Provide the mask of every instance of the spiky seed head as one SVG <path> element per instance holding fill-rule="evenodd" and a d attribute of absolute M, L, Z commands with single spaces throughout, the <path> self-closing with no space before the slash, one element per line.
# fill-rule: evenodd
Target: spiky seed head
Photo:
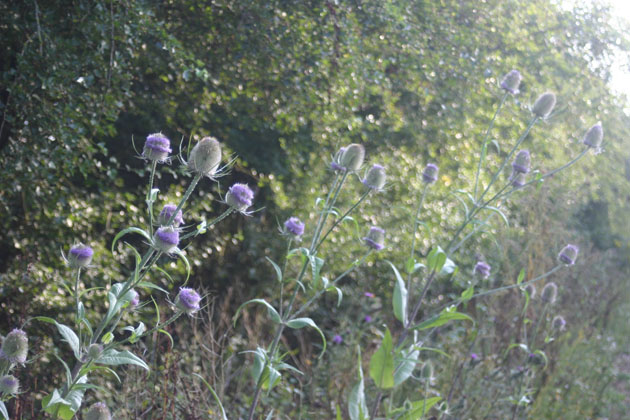
<path fill-rule="evenodd" d="M 586 133 L 583 140 L 583 144 L 591 148 L 598 149 L 602 143 L 603 137 L 603 128 L 601 123 L 597 123 L 590 128 Z"/>
<path fill-rule="evenodd" d="M 554 93 L 550 92 L 542 93 L 535 102 L 532 108 L 532 113 L 540 118 L 546 118 L 552 111 L 556 103 L 556 97 Z"/>
<path fill-rule="evenodd" d="M 286 232 L 295 237 L 299 237 L 303 235 L 304 231 L 305 225 L 298 217 L 292 217 L 285 221 L 284 225 Z"/>
<path fill-rule="evenodd" d="M 227 204 L 234 209 L 240 212 L 242 212 L 252 205 L 254 195 L 252 190 L 246 184 L 236 183 L 230 187 L 226 195 L 225 199 Z"/>
<path fill-rule="evenodd" d="M 169 154 L 172 150 L 170 148 L 170 141 L 167 137 L 160 133 L 154 133 L 147 136 L 144 147 L 142 155 L 145 159 L 152 161 L 163 162 L 167 160 Z"/>
<path fill-rule="evenodd" d="M 166 204 L 161 211 L 158 216 L 158 224 L 161 226 L 167 226 L 169 221 L 173 216 L 174 213 L 177 208 L 177 206 L 173 204 Z M 183 222 L 183 214 L 180 208 L 175 216 L 172 221 L 172 226 L 179 227 Z"/>
<path fill-rule="evenodd" d="M 512 167 L 515 172 L 526 174 L 530 171 L 531 158 L 529 150 L 524 149 L 519 151 L 516 156 L 512 164 Z"/>
<path fill-rule="evenodd" d="M 579 247 L 572 244 L 568 244 L 562 249 L 558 255 L 558 260 L 567 265 L 571 265 L 575 264 L 579 251 Z"/>
<path fill-rule="evenodd" d="M 521 73 L 517 70 L 512 70 L 506 74 L 502 80 L 500 84 L 501 88 L 514 95 L 519 93 L 519 88 L 522 78 Z"/>
<path fill-rule="evenodd" d="M 177 246 L 179 242 L 179 234 L 178 230 L 171 226 L 166 227 L 160 227 L 156 232 L 153 237 L 153 241 L 155 248 L 165 253 L 168 253 L 174 250 Z"/>
<path fill-rule="evenodd" d="M 190 315 L 196 312 L 200 309 L 200 303 L 201 297 L 194 289 L 190 288 L 181 288 L 176 298 L 175 303 L 176 307 L 187 314 Z"/>
<path fill-rule="evenodd" d="M 511 185 L 512 185 L 517 188 L 523 187 L 527 182 L 527 175 L 524 173 L 513 170 L 513 171 L 509 179 Z"/>
<path fill-rule="evenodd" d="M 548 303 L 551 304 L 555 303 L 557 296 L 557 286 L 555 283 L 551 282 L 546 284 L 542 290 L 541 295 L 541 299 L 544 303 Z"/>
<path fill-rule="evenodd" d="M 78 244 L 71 248 L 68 254 L 68 263 L 70 267 L 75 268 L 82 268 L 87 266 L 91 263 L 94 253 L 92 248 L 86 245 Z"/>
<path fill-rule="evenodd" d="M 363 163 L 365 156 L 365 150 L 363 146 L 356 143 L 354 143 L 347 146 L 341 155 L 339 164 L 349 172 L 355 172 L 359 170 Z"/>
<path fill-rule="evenodd" d="M 432 163 L 428 163 L 430 164 L 427 164 L 422 173 L 422 177 L 424 182 L 427 183 L 433 183 L 437 181 L 438 177 L 439 170 L 438 166 Z"/>
<path fill-rule="evenodd" d="M 220 165 L 222 154 L 220 144 L 216 138 L 210 137 L 205 137 L 194 146 L 190 154 L 188 162 L 188 169 L 192 172 L 211 177 L 215 174 Z"/>
<path fill-rule="evenodd" d="M 101 402 L 97 402 L 91 406 L 86 414 L 85 419 L 88 420 L 112 420 L 111 414 L 109 410 L 105 404 Z"/>
<path fill-rule="evenodd" d="M 19 329 L 14 329 L 5 337 L 0 348 L 0 359 L 3 359 L 15 364 L 22 364 L 26 361 L 28 350 L 28 337 L 25 332 Z"/>
<path fill-rule="evenodd" d="M 385 231 L 381 227 L 372 226 L 369 231 L 366 237 L 363 238 L 367 246 L 375 250 L 380 250 L 384 248 Z"/>
<path fill-rule="evenodd" d="M 552 323 L 552 328 L 559 331 L 564 331 L 566 326 L 566 320 L 560 315 L 558 315 L 553 318 Z"/>
<path fill-rule="evenodd" d="M 12 375 L 5 375 L 0 378 L 0 393 L 4 395 L 14 395 L 18 393 L 19 387 L 19 380 Z"/>
<path fill-rule="evenodd" d="M 368 171 L 365 177 L 361 182 L 367 187 L 378 191 L 382 189 L 385 184 L 386 180 L 386 174 L 385 170 L 383 166 L 378 164 L 374 164 Z"/>

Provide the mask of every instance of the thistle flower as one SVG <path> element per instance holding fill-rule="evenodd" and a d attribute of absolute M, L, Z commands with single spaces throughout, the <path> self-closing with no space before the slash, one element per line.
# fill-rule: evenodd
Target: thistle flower
<path fill-rule="evenodd" d="M 89 358 L 93 360 L 98 359 L 101 355 L 103 351 L 103 347 L 102 345 L 97 343 L 93 343 L 88 347 L 87 352 Z"/>
<path fill-rule="evenodd" d="M 558 260 L 567 265 L 573 265 L 577 258 L 579 250 L 578 246 L 572 244 L 568 244 L 562 249 L 558 255 Z"/>
<path fill-rule="evenodd" d="M 583 140 L 583 144 L 591 148 L 598 149 L 602 143 L 603 137 L 603 129 L 601 123 L 597 123 L 590 128 L 586 133 Z"/>
<path fill-rule="evenodd" d="M 161 133 L 154 133 L 147 136 L 144 147 L 142 155 L 145 159 L 147 159 L 151 161 L 162 162 L 166 161 L 170 152 L 173 151 L 170 148 L 170 140 Z"/>
<path fill-rule="evenodd" d="M 81 244 L 79 244 L 72 247 L 69 252 L 68 257 L 68 263 L 70 267 L 75 268 L 82 268 L 88 266 L 92 260 L 93 254 L 93 250 L 91 247 Z"/>
<path fill-rule="evenodd" d="M 342 171 L 345 169 L 340 163 L 341 157 L 345 151 L 347 147 L 341 147 L 337 153 L 335 155 L 331 163 L 331 168 L 335 171 Z"/>
<path fill-rule="evenodd" d="M 438 178 L 439 169 L 438 166 L 432 163 L 428 163 L 422 173 L 422 177 L 424 182 L 427 183 L 434 183 Z"/>
<path fill-rule="evenodd" d="M 514 170 L 513 171 L 509 179 L 510 184 L 517 188 L 523 187 L 527 182 L 527 177 L 525 173 L 518 172 Z"/>
<path fill-rule="evenodd" d="M 166 204 L 161 211 L 158 216 L 158 224 L 161 226 L 167 226 L 169 221 L 173 216 L 174 213 L 177 208 L 177 206 L 173 204 Z M 172 226 L 179 227 L 183 222 L 183 214 L 180 208 L 175 216 L 172 221 Z"/>
<path fill-rule="evenodd" d="M 354 143 L 347 146 L 341 155 L 339 161 L 339 165 L 349 172 L 354 172 L 360 169 L 363 163 L 365 156 L 365 150 L 363 146 L 356 143 Z"/>
<path fill-rule="evenodd" d="M 375 296 L 375 294 L 371 292 L 364 292 L 364 296 L 370 298 L 374 298 Z"/>
<path fill-rule="evenodd" d="M 236 183 L 230 187 L 226 195 L 225 202 L 231 207 L 237 211 L 244 212 L 247 208 L 251 206 L 254 194 L 250 188 L 246 184 Z"/>
<path fill-rule="evenodd" d="M 363 239 L 369 247 L 375 250 L 380 250 L 384 248 L 384 239 L 385 231 L 381 228 L 374 226 L 370 228 L 370 229 L 366 237 L 363 238 Z"/>
<path fill-rule="evenodd" d="M 500 84 L 501 88 L 514 95 L 519 94 L 519 88 L 522 78 L 521 73 L 517 70 L 512 70 L 506 74 L 502 80 Z"/>
<path fill-rule="evenodd" d="M 474 269 L 474 273 L 479 276 L 483 279 L 487 279 L 490 276 L 491 266 L 487 263 L 483 261 L 478 261 L 475 266 Z"/>
<path fill-rule="evenodd" d="M 539 96 L 535 102 L 532 108 L 532 113 L 540 118 L 546 118 L 550 114 L 554 107 L 556 103 L 556 97 L 554 93 L 550 92 L 546 92 Z"/>
<path fill-rule="evenodd" d="M 332 340 L 332 342 L 335 344 L 341 344 L 343 341 L 343 337 L 342 339 L 341 335 L 335 334 Z"/>
<path fill-rule="evenodd" d="M 85 416 L 85 420 L 112 420 L 111 414 L 109 410 L 105 404 L 101 402 L 97 402 L 91 406 Z"/>
<path fill-rule="evenodd" d="M 0 394 L 7 395 L 14 395 L 18 393 L 19 387 L 19 382 L 17 378 L 12 375 L 5 375 L 0 378 Z"/>
<path fill-rule="evenodd" d="M 160 227 L 154 235 L 153 240 L 153 244 L 155 248 L 165 253 L 168 253 L 174 250 L 177 246 L 179 242 L 179 232 L 174 227 L 170 226 L 171 227 Z"/>
<path fill-rule="evenodd" d="M 552 323 L 552 328 L 559 331 L 565 331 L 566 321 L 561 315 L 558 315 L 553 318 Z"/>
<path fill-rule="evenodd" d="M 382 190 L 383 186 L 385 185 L 386 179 L 386 175 L 385 170 L 383 166 L 378 164 L 374 164 L 368 171 L 365 177 L 362 182 L 365 186 L 371 189 L 378 191 Z"/>
<path fill-rule="evenodd" d="M 222 154 L 220 144 L 216 138 L 210 137 L 205 137 L 195 145 L 190 153 L 189 159 L 187 163 L 187 166 L 190 171 L 205 176 L 211 177 L 216 173 L 221 161 Z"/>
<path fill-rule="evenodd" d="M 369 315 L 367 315 L 364 317 L 364 321 L 367 323 L 368 323 L 372 322 L 373 318 Z"/>
<path fill-rule="evenodd" d="M 298 238 L 302 236 L 304 232 L 305 224 L 301 222 L 299 218 L 295 217 L 292 217 L 285 221 L 284 226 L 286 231 L 295 237 Z"/>
<path fill-rule="evenodd" d="M 8 360 L 11 363 L 25 363 L 28 351 L 28 338 L 25 332 L 19 329 L 13 329 L 4 339 L 0 351 L 0 359 Z"/>
<path fill-rule="evenodd" d="M 536 295 L 536 288 L 534 284 L 528 284 L 525 288 L 525 290 L 528 294 L 530 298 L 530 299 L 534 299 L 534 298 Z"/>
<path fill-rule="evenodd" d="M 479 356 L 475 353 L 474 352 L 470 354 L 470 358 L 472 362 L 476 362 L 479 361 Z"/>
<path fill-rule="evenodd" d="M 514 162 L 513 160 L 512 167 L 514 172 L 526 174 L 529 173 L 530 169 L 531 159 L 529 150 L 524 149 L 519 151 L 516 156 Z"/>
<path fill-rule="evenodd" d="M 193 289 L 189 288 L 181 288 L 176 298 L 175 303 L 176 307 L 187 314 L 191 315 L 200 310 L 200 306 L 199 304 L 201 299 L 200 295 Z"/>
<path fill-rule="evenodd" d="M 555 283 L 551 282 L 547 284 L 546 284 L 542 290 L 541 295 L 541 299 L 544 303 L 548 303 L 552 304 L 555 303 L 557 296 L 557 286 Z"/>

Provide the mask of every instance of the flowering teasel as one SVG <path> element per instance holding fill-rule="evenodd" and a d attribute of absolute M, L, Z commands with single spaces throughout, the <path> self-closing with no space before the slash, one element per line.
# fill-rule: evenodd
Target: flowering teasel
<path fill-rule="evenodd" d="M 346 147 L 341 147 L 337 153 L 335 155 L 331 163 L 331 168 L 335 171 L 342 171 L 346 169 L 341 165 L 340 161 L 342 156 L 346 149 Z"/>
<path fill-rule="evenodd" d="M 0 394 L 5 395 L 14 395 L 18 393 L 19 389 L 19 380 L 15 376 L 11 375 L 5 375 L 0 378 Z"/>
<path fill-rule="evenodd" d="M 514 95 L 519 94 L 519 88 L 522 78 L 521 73 L 517 70 L 512 70 L 506 74 L 503 78 L 500 84 L 501 88 L 510 93 Z"/>
<path fill-rule="evenodd" d="M 200 305 L 199 305 L 201 298 L 199 294 L 195 290 L 191 288 L 181 288 L 176 298 L 175 302 L 175 306 L 180 310 L 184 312 L 189 315 L 191 315 L 200 310 Z"/>
<path fill-rule="evenodd" d="M 366 237 L 363 238 L 366 244 L 371 248 L 378 251 L 384 249 L 384 242 L 385 232 L 381 227 L 372 226 L 369 231 Z"/>
<path fill-rule="evenodd" d="M 546 118 L 550 114 L 554 107 L 556 103 L 556 97 L 554 93 L 550 92 L 542 93 L 535 102 L 532 108 L 532 113 L 536 116 L 540 118 Z"/>
<path fill-rule="evenodd" d="M 512 164 L 512 167 L 514 172 L 526 174 L 530 172 L 530 168 L 531 160 L 530 153 L 527 149 L 523 149 L 518 152 Z"/>
<path fill-rule="evenodd" d="M 299 218 L 295 217 L 291 217 L 286 220 L 284 224 L 285 232 L 291 235 L 295 238 L 298 238 L 302 236 L 304 232 L 305 224 L 301 222 Z"/>
<path fill-rule="evenodd" d="M 524 186 L 527 182 L 527 177 L 525 173 L 519 172 L 513 170 L 513 171 L 509 179 L 510 184 L 516 188 L 520 188 Z"/>
<path fill-rule="evenodd" d="M 204 176 L 212 177 L 216 174 L 221 162 L 222 154 L 220 144 L 216 138 L 210 137 L 204 137 L 195 145 L 190 153 L 187 166 L 190 171 Z"/>
<path fill-rule="evenodd" d="M 558 260 L 563 263 L 567 265 L 571 265 L 575 264 L 579 251 L 579 247 L 572 244 L 568 244 L 562 249 L 558 255 Z"/>
<path fill-rule="evenodd" d="M 385 170 L 383 166 L 378 164 L 374 164 L 368 171 L 365 177 L 362 182 L 365 186 L 371 189 L 378 191 L 382 190 L 383 186 L 385 185 L 386 179 L 386 174 Z"/>
<path fill-rule="evenodd" d="M 177 246 L 179 242 L 179 234 L 178 230 L 171 226 L 167 227 L 160 227 L 155 233 L 153 239 L 153 243 L 154 247 L 160 251 L 165 253 L 169 253 L 174 250 Z"/>
<path fill-rule="evenodd" d="M 603 139 L 603 128 L 601 123 L 597 123 L 590 128 L 586 133 L 583 140 L 583 144 L 591 148 L 599 149 Z"/>
<path fill-rule="evenodd" d="M 474 269 L 474 273 L 479 276 L 483 279 L 487 279 L 490 275 L 491 267 L 489 264 L 484 261 L 478 261 L 475 266 Z"/>
<path fill-rule="evenodd" d="M 97 402 L 91 406 L 85 416 L 85 420 L 112 420 L 111 414 L 109 410 L 105 404 L 101 402 Z"/>
<path fill-rule="evenodd" d="M 86 245 L 79 244 L 72 247 L 69 252 L 67 261 L 70 267 L 75 268 L 82 268 L 87 266 L 91 263 L 94 253 L 92 248 Z"/>
<path fill-rule="evenodd" d="M 546 284 L 542 290 L 541 295 L 541 300 L 545 303 L 554 304 L 557 298 L 557 286 L 555 283 L 551 282 Z"/>
<path fill-rule="evenodd" d="M 566 320 L 560 315 L 556 315 L 553 319 L 551 324 L 553 329 L 560 331 L 564 331 L 566 326 Z"/>
<path fill-rule="evenodd" d="M 436 182 L 438 178 L 439 169 L 438 166 L 432 163 L 428 163 L 430 164 L 427 164 L 422 173 L 422 177 L 424 182 L 428 184 Z"/>
<path fill-rule="evenodd" d="M 241 212 L 245 212 L 252 204 L 254 194 L 247 184 L 236 183 L 231 186 L 228 191 L 226 195 L 225 202 L 231 207 L 235 210 Z"/>
<path fill-rule="evenodd" d="M 148 135 L 144 145 L 142 156 L 146 159 L 157 162 L 163 162 L 167 160 L 169 154 L 172 150 L 170 148 L 170 141 L 167 137 L 160 133 L 156 133 Z"/>
<path fill-rule="evenodd" d="M 354 143 L 347 146 L 341 155 L 339 161 L 339 165 L 347 171 L 350 172 L 355 172 L 359 170 L 363 163 L 365 156 L 365 148 L 360 144 Z"/>
<path fill-rule="evenodd" d="M 24 331 L 19 329 L 13 329 L 3 340 L 2 345 L 0 348 L 0 358 L 9 361 L 10 363 L 21 364 L 25 363 L 28 351 L 28 337 Z"/>
<path fill-rule="evenodd" d="M 167 226 L 172 218 L 172 226 L 179 227 L 183 222 L 183 214 L 180 208 L 174 216 L 173 216 L 177 207 L 177 206 L 173 204 L 166 204 L 161 211 L 158 216 L 158 224 L 161 226 Z"/>

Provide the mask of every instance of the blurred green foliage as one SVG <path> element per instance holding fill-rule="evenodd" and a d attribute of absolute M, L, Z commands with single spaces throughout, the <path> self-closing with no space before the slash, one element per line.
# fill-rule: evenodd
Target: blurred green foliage
<path fill-rule="evenodd" d="M 98 252 L 87 286 L 105 286 L 132 267 L 120 249 L 109 254 L 110 239 L 124 226 L 143 224 L 147 167 L 136 154 L 148 133 L 161 131 L 186 150 L 190 140 L 212 134 L 240 158 L 229 180 L 257 186 L 256 206 L 265 209 L 248 219 L 233 216 L 185 249 L 194 268 L 192 284 L 206 288 L 217 298 L 226 317 L 247 298 L 272 295 L 273 273 L 263 257 L 280 255 L 286 244 L 274 232 L 278 222 L 293 214 L 314 225 L 316 199 L 330 182 L 329 160 L 340 145 L 358 141 L 366 146 L 370 160 L 387 166 L 389 186 L 383 194 L 372 197 L 355 217 L 363 228 L 375 223 L 387 229 L 389 247 L 380 257 L 402 264 L 412 234 L 411 217 L 421 185 L 420 170 L 428 161 L 439 163 L 441 177 L 429 196 L 423 218 L 428 224 L 418 235 L 421 254 L 448 240 L 463 213 L 451 190 L 472 188 L 482 135 L 501 95 L 497 85 L 502 75 L 514 67 L 524 74 L 521 94 L 509 100 L 496 122 L 487 166 L 494 169 L 529 120 L 528 106 L 544 90 L 556 91 L 559 104 L 553 118 L 535 128 L 525 144 L 532 151 L 533 168 L 547 172 L 577 155 L 583 132 L 600 119 L 605 129 L 605 151 L 552 178 L 534 192 L 519 195 L 508 203 L 511 225 L 507 229 L 497 217 L 489 231 L 473 239 L 456 257 L 463 273 L 454 283 L 440 282 L 429 298 L 461 293 L 478 252 L 510 283 L 524 266 L 530 278 L 542 273 L 567 241 L 581 244 L 580 268 L 558 282 L 580 284 L 565 290 L 569 324 L 595 333 L 616 302 L 625 296 L 630 240 L 629 212 L 630 184 L 624 172 L 629 160 L 627 98 L 613 95 L 608 85 L 613 56 L 628 53 L 630 41 L 624 29 L 613 24 L 610 9 L 597 6 L 565 10 L 551 1 L 358 1 L 103 1 L 0 2 L 0 32 L 3 45 L 0 79 L 0 278 L 0 332 L 21 324 L 30 316 L 72 311 L 61 281 L 69 276 L 59 254 L 77 240 L 89 243 Z M 335 310 L 332 295 L 312 315 L 330 331 L 350 331 L 378 342 L 369 325 L 359 328 L 356 308 L 366 308 L 361 294 L 369 289 L 380 297 L 367 308 L 375 319 L 393 322 L 389 308 L 392 277 L 388 267 L 374 259 L 345 284 L 346 305 Z M 330 350 L 331 364 L 309 385 L 287 381 L 284 405 L 298 387 L 305 412 L 332 414 L 330 400 L 342 405 L 355 376 L 351 346 Z M 326 273 L 339 273 L 343 268 L 339 262 L 359 254 L 358 232 L 348 223 L 327 247 Z M 219 190 L 205 180 L 184 216 L 193 223 L 220 213 Z M 176 160 L 156 180 L 162 198 L 180 196 L 187 179 Z M 30 324 L 35 354 L 44 354 L 40 368 L 57 372 L 46 328 Z M 249 319 L 248 335 L 238 330 L 230 355 L 266 338 L 269 329 L 262 320 Z M 308 372 L 314 350 L 297 334 L 291 343 L 302 343 L 294 362 Z M 217 384 L 233 410 L 242 402 L 228 397 L 249 386 L 244 380 Z M 39 399 L 51 386 L 52 376 L 26 382 Z M 599 344 L 591 341 L 578 349 L 583 357 L 595 359 Z M 90 309 L 104 306 L 103 295 L 97 291 L 86 305 Z M 509 305 L 482 309 L 500 317 Z M 183 274 L 184 267 L 164 261 L 171 272 Z M 492 352 L 513 337 L 494 338 Z M 353 190 L 341 197 L 342 205 L 354 201 Z M 611 267 L 607 272 L 590 273 L 591 267 Z M 34 402 L 24 395 L 24 411 Z M 555 412 L 536 408 L 541 417 Z M 191 338 L 183 327 L 177 337 Z"/>

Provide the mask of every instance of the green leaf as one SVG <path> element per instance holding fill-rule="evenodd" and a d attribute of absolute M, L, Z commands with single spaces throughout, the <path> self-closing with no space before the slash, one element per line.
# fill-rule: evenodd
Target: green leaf
<path fill-rule="evenodd" d="M 324 264 L 324 259 L 315 256 L 311 256 L 310 259 L 312 275 L 313 283 L 316 287 L 319 283 L 320 277 L 320 273 L 321 269 Z"/>
<path fill-rule="evenodd" d="M 415 329 L 422 330 L 441 326 L 453 320 L 466 320 L 470 321 L 474 323 L 473 319 L 469 316 L 465 314 L 452 310 L 445 309 L 439 314 L 413 327 Z"/>
<path fill-rule="evenodd" d="M 4 402 L 0 401 L 0 414 L 2 414 L 4 419 L 6 420 L 10 420 L 8 412 Z"/>
<path fill-rule="evenodd" d="M 193 375 L 198 377 L 205 385 L 211 393 L 212 394 L 220 409 L 221 413 L 222 420 L 228 420 L 223 406 L 218 396 L 210 384 L 200 375 L 196 373 L 193 373 Z"/>
<path fill-rule="evenodd" d="M 149 282 L 143 282 L 145 281 L 138 283 L 138 287 L 153 289 L 160 291 L 168 295 L 170 293 L 161 287 Z M 160 268 L 156 266 L 153 267 L 155 268 L 167 275 L 168 275 L 165 271 Z M 172 278 L 171 280 L 169 275 L 169 278 L 172 282 Z"/>
<path fill-rule="evenodd" d="M 412 374 L 418 362 L 418 358 L 420 351 L 416 348 L 414 344 L 407 349 L 403 349 L 400 353 L 400 357 L 396 362 L 397 368 L 394 374 L 394 386 L 398 386 L 407 380 Z"/>
<path fill-rule="evenodd" d="M 428 266 L 429 270 L 439 273 L 442 269 L 446 262 L 447 258 L 446 253 L 438 246 L 432 250 L 429 254 L 427 258 Z"/>
<path fill-rule="evenodd" d="M 494 212 L 500 215 L 507 227 L 508 226 L 509 228 L 509 222 L 507 218 L 503 212 L 499 209 L 495 207 L 490 206 L 486 206 L 485 208 Z"/>
<path fill-rule="evenodd" d="M 517 284 L 521 284 L 523 281 L 525 277 L 525 270 L 526 269 L 522 268 L 519 273 L 517 280 Z"/>
<path fill-rule="evenodd" d="M 388 261 L 387 262 L 391 267 L 394 273 L 396 278 L 396 282 L 394 287 L 393 296 L 393 308 L 395 317 L 406 326 L 407 320 L 407 290 L 403 279 L 401 275 L 392 262 Z"/>
<path fill-rule="evenodd" d="M 323 355 L 326 350 L 326 340 L 324 334 L 316 324 L 311 318 L 297 318 L 288 321 L 286 325 L 290 328 L 295 329 L 300 329 L 308 326 L 316 330 L 320 335 L 322 339 L 323 343 L 323 347 L 322 351 L 318 357 L 319 359 Z"/>
<path fill-rule="evenodd" d="M 382 389 L 388 389 L 394 387 L 394 358 L 392 353 L 393 347 L 392 338 L 389 329 L 386 329 L 385 335 L 380 346 L 373 355 L 370 361 L 369 368 L 370 377 L 374 380 L 376 386 Z"/>
<path fill-rule="evenodd" d="M 110 349 L 103 352 L 103 353 L 95 362 L 100 364 L 107 365 L 117 365 L 130 364 L 139 366 L 143 368 L 148 371 L 150 370 L 149 367 L 141 358 L 126 350 L 122 351 L 118 351 L 114 349 Z"/>
<path fill-rule="evenodd" d="M 280 316 L 273 306 L 263 299 L 252 299 L 242 304 L 239 308 L 238 308 L 234 317 L 234 325 L 235 325 L 241 310 L 243 307 L 251 303 L 256 303 L 263 304 L 267 309 L 269 315 L 273 322 L 278 324 L 282 322 L 282 320 Z"/>
<path fill-rule="evenodd" d="M 471 299 L 474 294 L 474 286 L 471 286 L 464 291 L 463 291 L 460 297 L 461 302 L 465 302 Z"/>
<path fill-rule="evenodd" d="M 75 332 L 69 327 L 63 324 L 55 323 L 60 333 L 64 339 L 70 346 L 76 358 L 80 360 L 80 348 L 79 339 Z"/>
<path fill-rule="evenodd" d="M 116 242 L 123 236 L 130 233 L 137 233 L 141 235 L 149 241 L 153 240 L 152 239 L 148 232 L 147 232 L 142 229 L 135 227 L 131 227 L 124 229 L 117 234 L 112 242 L 111 251 L 113 254 Z"/>
<path fill-rule="evenodd" d="M 277 281 L 281 283 L 283 278 L 282 271 L 280 267 L 272 260 L 268 257 L 265 257 L 267 260 L 273 267 L 276 273 L 277 279 Z"/>
<path fill-rule="evenodd" d="M 337 298 L 338 296 L 337 303 L 338 308 L 341 304 L 343 297 L 343 293 L 341 289 L 336 286 L 331 286 L 326 289 L 328 291 L 333 291 L 333 290 L 337 292 Z"/>
<path fill-rule="evenodd" d="M 114 337 L 114 335 L 112 332 L 108 332 L 101 337 L 101 342 L 104 344 L 110 344 Z"/>
<path fill-rule="evenodd" d="M 353 387 L 349 396 L 348 407 L 348 413 L 351 420 L 365 420 L 368 410 L 365 396 L 364 383 L 364 379 L 362 367 L 361 350 L 359 345 L 357 345 L 357 355 L 358 377 L 358 383 Z"/>
<path fill-rule="evenodd" d="M 417 420 L 426 415 L 427 411 L 442 399 L 441 397 L 432 397 L 420 401 L 412 402 L 412 408 L 397 420 Z"/>
<path fill-rule="evenodd" d="M 185 264 L 186 268 L 186 280 L 185 280 L 183 285 L 186 285 L 189 279 L 191 271 L 191 267 L 189 262 L 182 250 L 178 249 L 180 248 L 176 248 L 171 252 L 173 252 L 180 257 Z"/>

